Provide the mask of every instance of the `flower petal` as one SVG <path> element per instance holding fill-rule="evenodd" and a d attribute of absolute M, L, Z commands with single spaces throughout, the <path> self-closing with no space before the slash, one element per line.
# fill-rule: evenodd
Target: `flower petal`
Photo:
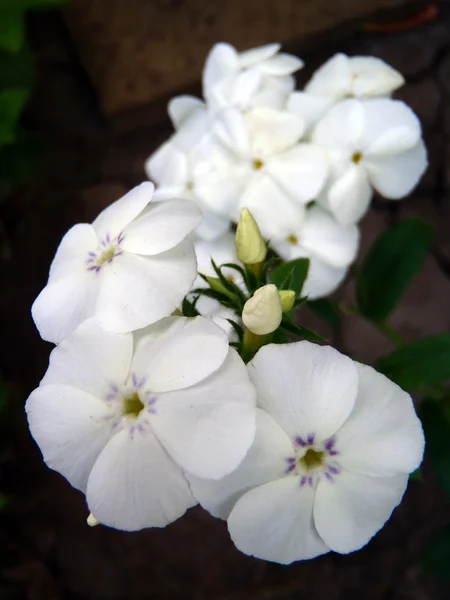
<path fill-rule="evenodd" d="M 185 186 L 188 178 L 188 165 L 187 156 L 175 143 L 172 137 L 169 141 L 165 143 L 154 152 L 146 161 L 144 167 L 147 176 L 154 181 L 160 186 Z"/>
<path fill-rule="evenodd" d="M 408 481 L 408 475 L 398 475 L 390 477 L 368 477 L 351 473 L 343 469 L 340 474 L 331 481 L 324 479 L 320 481 L 317 487 L 314 505 L 314 520 L 317 530 L 322 538 L 332 550 L 344 554 L 358 550 L 369 542 L 372 537 L 381 529 L 403 497 Z"/>
<path fill-rule="evenodd" d="M 340 102 L 330 109 L 317 124 L 312 133 L 312 142 L 330 148 L 337 148 L 343 151 L 351 152 L 355 150 L 360 150 L 361 140 L 365 125 L 365 115 L 364 106 L 361 101 L 354 99 L 348 99 Z"/>
<path fill-rule="evenodd" d="M 123 333 L 144 327 L 172 313 L 179 305 L 196 277 L 196 264 L 195 253 L 191 241 L 184 240 L 174 248 L 156 256 L 142 256 L 126 253 L 116 257 L 102 269 L 100 286 L 95 313 L 98 322 L 105 330 Z"/>
<path fill-rule="evenodd" d="M 314 126 L 325 114 L 330 109 L 333 104 L 333 99 L 327 96 L 314 95 L 310 93 L 299 91 L 295 91 L 289 97 L 287 105 L 287 110 L 298 116 L 304 120 L 308 130 Z"/>
<path fill-rule="evenodd" d="M 92 470 L 87 487 L 87 500 L 90 510 L 101 523 L 119 529 L 130 531 L 151 527 L 163 527 L 179 518 L 189 508 L 196 504 L 181 470 L 165 452 L 151 430 L 148 428 L 143 431 L 137 431 L 133 436 L 125 429 L 114 435 L 98 458 Z"/>
<path fill-rule="evenodd" d="M 349 59 L 353 78 L 353 82 L 352 86 L 354 95 L 358 97 L 384 96 L 390 94 L 403 85 L 405 81 L 402 75 L 397 71 L 380 59 L 372 56 L 354 56 Z"/>
<path fill-rule="evenodd" d="M 123 241 L 120 246 L 127 252 L 144 255 L 156 255 L 171 249 L 178 244 L 199 225 L 202 219 L 202 213 L 193 201 L 179 199 L 174 199 L 161 202 L 154 202 L 145 213 L 125 228 Z"/>
<path fill-rule="evenodd" d="M 49 278 L 48 283 L 52 283 L 57 280 L 81 270 L 85 271 L 89 252 L 95 252 L 98 247 L 98 240 L 92 226 L 88 224 L 77 224 L 70 229 L 63 237 L 58 248 L 50 268 Z"/>
<path fill-rule="evenodd" d="M 226 233 L 230 229 L 231 223 L 230 219 L 217 214 L 209 210 L 203 210 L 203 219 L 199 226 L 196 229 L 196 235 L 203 240 L 209 242 L 214 241 Z"/>
<path fill-rule="evenodd" d="M 339 461 L 347 470 L 365 475 L 380 476 L 388 476 L 400 473 L 409 473 L 417 469 L 421 463 L 424 449 L 424 438 L 421 424 L 415 412 L 411 397 L 398 386 L 387 378 L 370 367 L 356 363 L 359 373 L 359 391 L 353 412 L 335 436 L 339 444 Z"/>
<path fill-rule="evenodd" d="M 316 199 L 323 187 L 326 181 L 328 173 L 328 163 L 326 154 L 323 148 L 310 144 L 300 144 L 286 152 L 270 158 L 267 164 L 267 170 L 291 199 L 300 203 L 305 204 L 312 200 Z"/>
<path fill-rule="evenodd" d="M 333 219 L 331 215 L 317 206 L 314 206 L 307 211 L 301 235 L 301 245 L 314 256 L 319 258 L 330 265 L 338 268 L 347 267 L 355 258 L 357 254 L 359 243 L 359 229 L 354 225 L 343 226 Z"/>
<path fill-rule="evenodd" d="M 297 477 L 289 476 L 255 488 L 246 493 L 236 504 L 228 518 L 228 528 L 233 542 L 240 551 L 255 557 L 283 564 L 289 564 L 298 560 L 306 560 L 327 553 L 329 549 L 319 536 L 313 522 L 313 504 L 315 491 L 308 486 L 300 487 Z"/>
<path fill-rule="evenodd" d="M 349 59 L 344 53 L 337 53 L 326 62 L 316 71 L 311 79 L 304 88 L 306 93 L 321 96 L 326 96 L 338 101 L 347 94 L 350 88 L 351 77 L 352 75 Z"/>
<path fill-rule="evenodd" d="M 244 165 L 237 165 L 230 168 L 227 166 L 216 168 L 203 176 L 196 184 L 196 191 L 199 198 L 203 205 L 209 210 L 222 217 L 232 219 L 238 219 L 238 204 L 243 192 L 251 177 L 250 170 Z"/>
<path fill-rule="evenodd" d="M 101 240 L 109 234 L 110 238 L 116 237 L 134 219 L 139 215 L 152 199 L 154 189 L 154 185 L 150 182 L 144 182 L 134 188 L 124 196 L 109 206 L 101 212 L 92 224 L 98 238 Z"/>
<path fill-rule="evenodd" d="M 209 101 L 209 97 L 215 86 L 223 80 L 224 78 L 233 73 L 237 73 L 240 67 L 239 62 L 239 56 L 236 50 L 230 44 L 224 43 L 217 43 L 208 54 L 203 71 L 203 76 L 202 80 L 203 86 L 203 94 L 205 99 Z"/>
<path fill-rule="evenodd" d="M 133 349 L 133 340 L 131 334 L 119 334 L 104 332 L 92 318 L 85 321 L 53 350 L 50 356 L 49 367 L 40 385 L 67 385 L 84 391 L 105 400 L 109 392 L 111 384 L 123 384 L 128 376 Z"/>
<path fill-rule="evenodd" d="M 196 384 L 202 381 L 220 368 L 226 359 L 228 351 L 228 340 L 222 329 L 207 319 L 202 317 L 189 318 L 183 317 L 169 317 L 139 332 L 138 339 L 132 364 L 132 371 L 145 375 L 149 388 L 156 393 L 183 389 Z"/>
<path fill-rule="evenodd" d="M 204 102 L 199 98 L 188 95 L 181 95 L 171 99 L 168 104 L 168 113 L 174 127 L 176 129 L 182 126 L 185 121 L 198 109 L 204 107 Z"/>
<path fill-rule="evenodd" d="M 239 61 L 241 68 L 246 68 L 250 67 L 267 60 L 274 56 L 280 51 L 281 45 L 277 43 L 274 43 L 250 49 L 239 53 Z"/>
<path fill-rule="evenodd" d="M 284 476 L 288 467 L 287 458 L 292 455 L 292 442 L 286 434 L 276 423 L 269 414 L 260 409 L 256 409 L 256 432 L 254 441 L 244 459 L 234 472 L 219 480 L 201 479 L 188 473 L 187 475 L 193 494 L 203 507 L 216 517 L 227 519 L 231 511 L 239 498 L 252 488 Z"/>
<path fill-rule="evenodd" d="M 303 134 L 305 127 L 304 120 L 294 114 L 283 111 L 278 111 L 268 108 L 255 108 L 246 115 L 245 123 L 248 128 L 250 138 L 252 157 L 257 158 L 264 159 L 264 157 L 269 156 L 287 149 L 298 143 Z"/>
<path fill-rule="evenodd" d="M 417 184 L 428 166 L 427 151 L 422 139 L 419 143 L 408 151 L 394 156 L 388 156 L 381 158 L 370 157 L 366 162 L 366 168 L 370 181 L 376 190 L 384 197 L 395 200 L 407 196 Z"/>
<path fill-rule="evenodd" d="M 27 401 L 26 408 L 30 431 L 40 448 L 46 463 L 49 467 L 61 473 L 75 488 L 85 491 L 89 475 L 95 461 L 110 437 L 112 430 L 111 423 L 108 419 L 109 410 L 105 402 L 82 390 L 66 385 L 44 385 L 33 391 Z"/>
<path fill-rule="evenodd" d="M 44 288 L 34 302 L 31 311 L 34 322 L 42 338 L 47 341 L 58 343 L 72 332 L 82 322 L 94 314 L 98 291 L 98 280 L 97 273 L 85 270 L 56 280 Z"/>
<path fill-rule="evenodd" d="M 314 435 L 317 442 L 327 439 L 339 429 L 349 416 L 354 406 L 358 389 L 358 372 L 352 360 L 329 346 L 319 346 L 306 341 L 285 345 L 272 344 L 262 347 L 247 366 L 252 381 L 256 387 L 258 396 L 257 401 L 258 406 L 269 413 L 291 438 Z"/>
<path fill-rule="evenodd" d="M 333 182 L 327 192 L 319 198 L 319 203 L 329 210 L 340 224 L 344 226 L 348 226 L 359 221 L 368 209 L 373 193 L 364 169 L 361 165 L 350 164 L 340 177 Z"/>
<path fill-rule="evenodd" d="M 222 366 L 208 377 L 189 387 L 158 396 L 157 413 L 152 420 L 152 426 L 158 438 L 171 456 L 183 469 L 199 477 L 215 479 L 220 479 L 234 470 L 243 459 L 253 441 L 255 433 L 255 391 L 248 377 L 244 363 L 235 350 L 231 347 Z M 226 346 L 229 342 L 221 329 L 214 325 L 224 336 Z"/>
<path fill-rule="evenodd" d="M 279 76 L 283 76 L 290 75 L 303 67 L 304 63 L 300 58 L 286 53 L 280 53 L 264 61 L 260 66 L 262 72 L 268 75 Z"/>

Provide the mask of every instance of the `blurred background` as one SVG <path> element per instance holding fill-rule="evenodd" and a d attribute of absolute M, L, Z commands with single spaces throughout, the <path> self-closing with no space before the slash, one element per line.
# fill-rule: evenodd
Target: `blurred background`
<path fill-rule="evenodd" d="M 57 600 L 291 600 L 437 600 L 450 598 L 450 581 L 438 576 L 450 573 L 450 561 L 445 568 L 424 568 L 423 550 L 441 528 L 450 522 L 450 506 L 425 465 L 423 481 L 412 481 L 405 498 L 385 528 L 364 550 L 346 557 L 334 554 L 286 567 L 252 559 L 237 552 L 228 537 L 225 524 L 197 508 L 165 529 L 128 533 L 86 526 L 87 510 L 84 497 L 57 474 L 47 469 L 28 432 L 22 405 L 45 371 L 51 346 L 40 340 L 30 317 L 30 305 L 46 281 L 50 262 L 63 233 L 75 223 L 92 221 L 99 211 L 144 179 L 143 161 L 172 131 L 166 112 L 167 99 L 179 92 L 200 94 L 200 75 L 207 52 L 218 41 L 228 41 L 240 50 L 272 42 L 282 42 L 287 50 L 302 57 L 307 64 L 298 77 L 301 86 L 316 68 L 337 51 L 378 56 L 402 72 L 408 82 L 395 96 L 406 101 L 421 118 L 431 166 L 413 195 L 400 203 L 377 202 L 363 221 L 361 257 L 379 233 L 405 216 L 422 216 L 436 228 L 433 250 L 391 321 L 407 340 L 450 330 L 450 3 L 397 0 L 71 0 L 0 0 L 0 600 Z M 369 324 L 350 317 L 332 332 L 306 312 L 301 318 L 328 337 L 340 350 L 369 363 L 392 348 Z M 344 300 L 352 295 L 351 281 L 336 293 Z"/>

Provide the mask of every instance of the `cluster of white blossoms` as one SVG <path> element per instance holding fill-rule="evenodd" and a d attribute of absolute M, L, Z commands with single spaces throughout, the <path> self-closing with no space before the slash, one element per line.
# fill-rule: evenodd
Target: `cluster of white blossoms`
<path fill-rule="evenodd" d="M 176 132 L 146 162 L 148 177 L 157 184 L 156 197 L 160 199 L 182 197 L 195 201 L 205 214 L 197 233 L 197 253 L 213 256 L 227 243 L 227 233 L 244 207 L 250 209 L 271 247 L 286 261 L 300 256 L 310 258 L 310 270 L 305 289 L 311 299 L 327 296 L 341 283 L 358 251 L 359 237 L 357 223 L 366 212 L 374 191 L 389 199 L 396 200 L 406 196 L 418 182 L 427 165 L 426 151 L 422 140 L 419 120 L 406 104 L 389 96 L 405 82 L 401 74 L 376 57 L 351 57 L 338 53 L 317 70 L 302 92 L 295 90 L 294 73 L 304 65 L 299 58 L 279 52 L 279 43 L 239 53 L 229 44 L 219 43 L 210 51 L 203 73 L 203 100 L 189 96 L 176 97 L 169 104 L 169 114 Z"/>
<path fill-rule="evenodd" d="M 327 294 L 332 277 L 335 287 L 356 252 L 358 235 L 355 224 L 342 224 L 318 204 L 307 208 L 307 202 L 338 186 L 339 179 L 327 184 L 327 153 L 322 146 L 298 140 L 310 123 L 283 108 L 293 90 L 292 72 L 300 65 L 298 59 L 277 53 L 278 45 L 242 54 L 222 44 L 211 53 L 205 73 L 206 106 L 193 99 L 180 99 L 170 106 L 179 133 L 149 162 L 164 182 L 156 194 L 150 181 L 142 184 L 104 210 L 92 224 L 77 224 L 64 235 L 50 268 L 49 281 L 33 304 L 32 315 L 42 338 L 55 344 L 44 379 L 28 398 L 26 408 L 30 429 L 48 465 L 86 495 L 90 525 L 101 524 L 128 531 L 168 525 L 197 503 L 228 522 L 229 534 L 239 550 L 266 560 L 288 563 L 332 551 L 347 553 L 362 548 L 385 523 L 405 492 L 409 474 L 420 465 L 424 447 L 423 432 L 409 395 L 370 367 L 358 364 L 332 348 L 303 341 L 286 344 L 286 333 L 306 332 L 295 324 L 293 312 L 306 298 L 279 282 L 274 267 L 257 222 L 283 258 L 311 257 L 306 293 Z M 411 131 L 406 126 L 388 131 L 382 145 L 396 161 L 392 146 L 406 148 Z M 258 216 L 257 220 L 244 208 L 235 236 L 228 230 L 232 219 L 238 220 L 239 207 L 249 204 Z M 375 186 L 375 173 L 362 158 L 354 168 L 367 170 Z M 368 115 L 373 105 L 368 102 L 348 111 Z M 221 209 L 203 217 L 199 208 L 215 204 Z M 332 119 L 332 110 L 347 110 L 347 104 L 337 104 L 322 119 Z M 212 151 L 215 166 L 197 156 Z M 323 136 L 323 121 L 319 121 L 313 136 Z M 367 124 L 361 139 L 374 141 Z M 351 76 L 346 89 L 361 90 Z M 411 112 L 395 103 L 396 110 Z"/>

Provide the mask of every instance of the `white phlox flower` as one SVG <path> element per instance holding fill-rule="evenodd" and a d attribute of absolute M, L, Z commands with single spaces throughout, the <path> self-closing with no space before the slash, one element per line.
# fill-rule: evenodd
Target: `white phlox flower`
<path fill-rule="evenodd" d="M 360 549 L 381 529 L 402 498 L 407 486 L 408 474 L 416 469 L 422 460 L 424 440 L 421 424 L 415 413 L 411 398 L 395 384 L 371 368 L 354 362 L 330 347 L 323 347 L 303 341 L 292 344 L 264 346 L 246 367 L 257 390 L 258 415 L 255 440 L 246 457 L 236 471 L 219 481 L 211 482 L 190 476 L 191 489 L 199 502 L 214 515 L 227 520 L 231 538 L 239 550 L 256 557 L 285 564 L 318 556 L 331 550 L 344 554 Z"/>
<path fill-rule="evenodd" d="M 220 266 L 231 263 L 244 266 L 237 260 L 234 237 L 234 233 L 227 232 L 213 241 L 207 241 L 194 237 L 194 244 L 197 258 L 198 272 L 210 277 L 216 278 L 217 276 L 212 265 L 211 259 L 213 259 L 216 265 Z M 201 295 L 196 303 L 196 308 L 201 315 L 209 318 L 223 329 L 231 340 L 235 340 L 235 330 L 229 322 L 229 318 L 237 323 L 240 323 L 240 317 L 231 309 L 225 307 L 213 298 Z M 243 291 L 247 291 L 242 277 L 238 271 L 228 267 L 224 267 L 221 271 L 224 276 L 231 282 L 236 284 Z M 198 276 L 193 285 L 193 289 L 198 288 L 207 288 L 208 286 L 202 277 Z M 190 299 L 193 299 L 191 294 Z"/>
<path fill-rule="evenodd" d="M 422 139 L 420 122 L 411 109 L 403 102 L 386 98 L 377 98 L 366 100 L 351 99 L 342 101 L 329 111 L 317 124 L 312 134 L 312 139 L 314 143 L 322 146 L 328 150 L 331 166 L 330 180 L 324 193 L 319 196 L 319 201 L 342 224 L 355 223 L 367 212 L 374 189 L 384 197 L 393 200 L 401 199 L 412 191 L 427 167 L 427 153 Z"/>
<path fill-rule="evenodd" d="M 201 477 L 220 478 L 234 470 L 245 455 L 254 438 L 255 424 L 255 391 L 243 362 L 235 350 L 229 347 L 227 337 L 217 325 L 203 318 L 169 317 L 139 332 L 123 334 L 105 332 L 91 319 L 84 322 L 51 353 L 49 368 L 40 385 L 30 396 L 26 405 L 30 429 L 48 466 L 64 475 L 72 485 L 86 494 L 92 523 L 99 522 L 122 530 L 135 530 L 147 527 L 162 527 L 178 518 L 195 503 L 182 470 L 187 470 Z"/>
<path fill-rule="evenodd" d="M 150 183 L 143 183 L 101 212 L 92 224 L 78 224 L 71 228 L 62 239 L 51 266 L 48 282 L 33 304 L 32 316 L 43 339 L 58 343 L 86 319 L 93 316 L 104 329 L 120 333 L 143 327 L 173 313 L 190 288 L 196 276 L 196 260 L 192 242 L 184 238 L 201 222 L 201 213 L 194 203 L 183 200 L 156 202 L 147 207 L 152 198 L 154 186 Z"/>
<path fill-rule="evenodd" d="M 360 235 L 358 227 L 354 225 L 342 225 L 335 220 L 332 215 L 315 204 L 307 209 L 304 221 L 298 229 L 292 228 L 289 234 L 283 239 L 271 239 L 271 246 L 284 260 L 289 261 L 299 258 L 309 258 L 310 262 L 307 278 L 301 294 L 308 295 L 311 300 L 329 295 L 338 287 L 345 277 L 349 267 L 357 256 Z"/>
<path fill-rule="evenodd" d="M 294 89 L 295 81 L 291 75 L 303 66 L 303 62 L 298 57 L 284 53 L 280 53 L 280 44 L 271 44 L 242 52 L 237 51 L 228 43 L 218 43 L 211 50 L 206 60 L 203 75 L 203 94 L 210 110 L 214 113 L 224 108 L 230 107 L 243 111 L 247 111 L 257 107 L 268 107 L 276 109 L 284 109 L 288 94 Z"/>
<path fill-rule="evenodd" d="M 289 113 L 266 108 L 257 108 L 244 115 L 233 109 L 225 110 L 214 123 L 214 137 L 215 141 L 214 168 L 203 176 L 197 187 L 197 193 L 207 208 L 237 222 L 242 208 L 249 208 L 265 237 L 283 236 L 290 226 L 301 223 L 305 205 L 320 193 L 327 179 L 328 165 L 326 152 L 319 146 L 299 142 L 304 132 L 304 121 Z"/>
<path fill-rule="evenodd" d="M 372 56 L 356 56 L 350 57 L 342 53 L 337 53 L 319 68 L 306 85 L 303 91 L 295 91 L 290 95 L 287 106 L 289 110 L 305 119 L 308 127 L 313 125 L 337 102 L 349 97 L 362 98 L 381 97 L 389 95 L 404 84 L 404 78 L 399 72 L 380 59 Z"/>

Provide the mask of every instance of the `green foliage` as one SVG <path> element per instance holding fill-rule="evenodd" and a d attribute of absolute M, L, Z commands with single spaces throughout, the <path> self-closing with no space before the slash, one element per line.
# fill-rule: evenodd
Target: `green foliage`
<path fill-rule="evenodd" d="M 435 576 L 447 578 L 450 577 L 450 526 L 448 526 L 442 530 L 435 539 L 433 539 L 426 549 L 424 554 L 422 563 L 425 571 L 430 574 Z"/>
<path fill-rule="evenodd" d="M 14 9 L 8 10 L 0 9 L 0 48 L 9 52 L 17 52 L 22 48 L 24 41 L 24 30 L 25 28 L 24 15 L 21 9 Z"/>
<path fill-rule="evenodd" d="M 419 389 L 425 385 L 441 383 L 450 379 L 450 333 L 430 336 L 415 342 L 404 345 L 390 354 L 378 360 L 376 368 L 407 391 Z"/>
<path fill-rule="evenodd" d="M 437 402 L 433 400 L 427 399 L 423 404 L 420 411 L 420 417 L 423 425 L 427 446 L 427 453 L 431 467 L 444 492 L 450 497 L 450 410 L 445 404 Z"/>
<path fill-rule="evenodd" d="M 308 301 L 307 306 L 314 314 L 332 327 L 339 327 L 341 320 L 340 315 L 335 306 L 329 299 L 324 298 L 313 301 Z"/>
<path fill-rule="evenodd" d="M 278 289 L 283 290 L 290 289 L 295 291 L 297 297 L 301 295 L 301 292 L 309 270 L 309 259 L 305 258 L 300 258 L 280 265 L 273 270 L 270 275 L 272 283 L 276 285 Z"/>
<path fill-rule="evenodd" d="M 0 91 L 0 146 L 10 144 L 15 141 L 16 134 L 15 133 L 17 123 L 28 96 L 28 92 L 26 90 L 18 88 L 11 88 Z"/>
<path fill-rule="evenodd" d="M 412 279 L 421 266 L 431 244 L 433 234 L 431 226 L 419 219 L 405 219 L 396 226 L 390 229 L 379 236 L 370 250 L 357 278 L 357 301 L 360 312 L 369 319 L 378 322 L 384 321 L 393 310 Z"/>

